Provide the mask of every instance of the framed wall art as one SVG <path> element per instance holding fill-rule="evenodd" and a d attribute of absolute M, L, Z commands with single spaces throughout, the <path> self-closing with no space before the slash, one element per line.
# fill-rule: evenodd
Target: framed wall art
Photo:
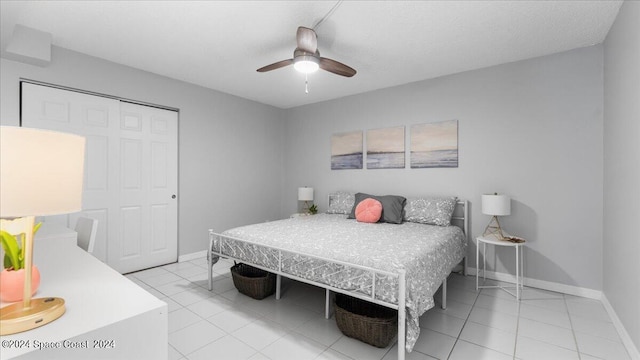
<path fill-rule="evenodd" d="M 363 169 L 363 131 L 355 131 L 351 132 L 333 134 L 331 138 L 331 170 L 354 169 Z"/>
<path fill-rule="evenodd" d="M 458 120 L 450 120 L 433 123 L 412 125 L 410 139 L 410 164 L 411 168 L 458 168 Z"/>
<path fill-rule="evenodd" d="M 366 135 L 367 153 L 366 161 L 367 169 L 378 169 L 405 168 L 405 126 L 400 127 L 386 128 L 380 129 L 368 130 Z"/>

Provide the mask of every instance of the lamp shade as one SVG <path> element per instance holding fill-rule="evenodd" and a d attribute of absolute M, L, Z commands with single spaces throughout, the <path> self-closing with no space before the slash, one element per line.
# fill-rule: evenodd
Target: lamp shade
<path fill-rule="evenodd" d="M 312 201 L 314 197 L 314 189 L 309 187 L 302 187 L 298 188 L 298 200 L 301 201 Z"/>
<path fill-rule="evenodd" d="M 511 206 L 510 205 L 510 199 L 507 195 L 487 194 L 483 194 L 482 197 L 482 213 L 488 215 L 497 216 L 501 216 L 510 215 Z"/>
<path fill-rule="evenodd" d="M 28 216 L 40 216 L 69 213 L 82 210 L 82 198 L 85 149 L 85 137 L 46 130 L 18 127 L 0 126 L 0 217 L 5 218 Z"/>

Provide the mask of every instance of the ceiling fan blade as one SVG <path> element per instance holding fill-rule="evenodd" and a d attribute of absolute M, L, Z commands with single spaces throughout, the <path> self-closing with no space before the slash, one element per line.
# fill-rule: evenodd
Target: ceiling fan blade
<path fill-rule="evenodd" d="M 287 66 L 293 63 L 293 59 L 286 59 L 288 60 L 283 60 L 263 67 L 256 70 L 258 72 L 265 72 L 277 69 L 283 67 Z"/>
<path fill-rule="evenodd" d="M 297 48 L 301 50 L 305 51 L 311 54 L 315 53 L 317 49 L 317 36 L 314 30 L 309 28 L 303 27 L 298 27 L 296 36 L 297 40 Z"/>
<path fill-rule="evenodd" d="M 347 77 L 351 77 L 356 74 L 356 70 L 344 64 L 334 60 L 327 58 L 320 57 L 319 67 L 324 70 L 331 72 L 335 74 Z"/>

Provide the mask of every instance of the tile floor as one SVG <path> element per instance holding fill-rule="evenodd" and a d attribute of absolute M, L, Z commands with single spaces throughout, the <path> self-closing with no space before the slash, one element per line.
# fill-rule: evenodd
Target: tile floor
<path fill-rule="evenodd" d="M 170 360 L 231 359 L 271 360 L 336 359 L 373 359 L 392 360 L 397 358 L 396 344 L 381 350 L 342 335 L 333 319 L 324 319 L 324 289 L 284 279 L 282 300 L 275 300 L 274 296 L 258 301 L 239 294 L 233 285 L 229 271 L 232 262 L 222 260 L 214 266 L 215 278 L 213 292 L 207 290 L 206 259 L 171 264 L 127 275 L 127 277 L 167 303 L 169 310 L 169 338 L 168 351 Z M 453 274 L 449 280 L 447 309 L 433 308 L 420 318 L 421 334 L 412 353 L 408 354 L 407 360 L 439 359 L 524 359 L 580 359 L 585 360 L 600 359 L 623 360 L 630 359 L 603 305 L 598 301 L 530 288 L 524 290 L 523 300 L 518 304 L 513 297 L 498 289 L 475 290 L 475 277 L 466 277 Z"/>

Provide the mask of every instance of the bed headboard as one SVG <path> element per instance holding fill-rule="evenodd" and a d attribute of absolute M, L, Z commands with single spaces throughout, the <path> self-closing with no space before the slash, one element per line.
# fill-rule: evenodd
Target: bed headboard
<path fill-rule="evenodd" d="M 464 232 L 467 238 L 469 237 L 469 230 L 468 207 L 468 201 L 461 199 L 457 199 L 456 206 L 453 213 L 451 221 L 452 225 L 460 227 Z"/>
<path fill-rule="evenodd" d="M 468 240 L 469 237 L 469 230 L 468 207 L 468 201 L 461 199 L 457 199 L 456 205 L 452 216 L 451 223 L 452 225 L 460 227 L 464 232 Z M 328 207 L 330 207 L 332 203 L 337 197 L 346 195 L 346 193 L 332 193 L 328 195 Z"/>

